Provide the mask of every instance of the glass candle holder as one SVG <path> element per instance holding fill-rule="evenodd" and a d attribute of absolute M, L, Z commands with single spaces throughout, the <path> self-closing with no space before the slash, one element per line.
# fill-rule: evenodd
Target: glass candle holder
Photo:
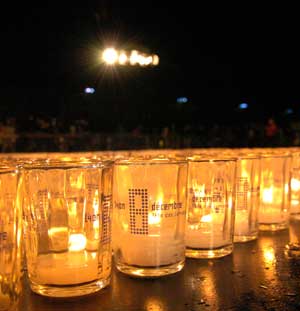
<path fill-rule="evenodd" d="M 290 210 L 290 215 L 293 215 L 300 214 L 300 152 L 294 152 L 292 155 L 291 169 L 290 188 L 291 195 Z"/>
<path fill-rule="evenodd" d="M 234 242 L 245 242 L 256 239 L 258 236 L 258 216 L 260 192 L 260 157 L 249 155 L 237 155 L 237 168 L 236 191 L 235 217 L 234 236 Z"/>
<path fill-rule="evenodd" d="M 110 227 L 112 191 L 112 162 L 97 162 L 87 160 L 81 161 L 37 161 L 23 166 L 21 175 L 23 188 L 24 230 L 26 234 L 26 249 L 27 269 L 30 286 L 33 291 L 42 295 L 54 297 L 69 297 L 90 294 L 99 290 L 109 284 L 111 272 L 111 232 Z"/>
<path fill-rule="evenodd" d="M 233 248 L 234 212 L 235 189 L 236 167 L 236 160 L 232 159 L 207 159 L 197 156 L 189 157 L 188 164 L 188 186 L 187 209 L 186 246 L 186 256 L 193 258 L 214 258 L 226 256 L 232 252 Z"/>
<path fill-rule="evenodd" d="M 287 228 L 289 215 L 289 174 L 286 172 L 289 171 L 290 157 L 289 155 L 281 155 L 276 153 L 270 154 L 262 155 L 261 160 L 261 186 L 260 203 L 258 220 L 259 222 L 259 230 L 268 231 L 275 231 L 285 229 Z"/>
<path fill-rule="evenodd" d="M 21 236 L 21 223 L 22 218 L 21 209 L 18 203 L 17 196 L 19 173 L 15 166 L 9 165 L 1 165 L 0 168 L 0 310 L 11 310 L 16 308 L 21 288 Z"/>
<path fill-rule="evenodd" d="M 174 273 L 182 269 L 185 261 L 185 246 L 184 242 L 185 226 L 185 218 L 187 162 L 168 158 L 155 158 L 147 157 L 116 161 L 114 169 L 114 202 L 113 225 L 113 240 L 114 260 L 118 270 L 129 275 L 140 277 L 157 277 Z"/>

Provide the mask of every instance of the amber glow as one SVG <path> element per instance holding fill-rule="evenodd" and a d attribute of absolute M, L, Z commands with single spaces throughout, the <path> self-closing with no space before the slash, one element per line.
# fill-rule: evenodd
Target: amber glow
<path fill-rule="evenodd" d="M 196 218 L 198 222 L 200 220 L 203 213 L 203 211 L 202 204 L 206 204 L 201 202 L 197 202 L 200 201 L 200 198 L 205 197 L 205 186 L 204 184 L 200 185 L 195 181 L 192 182 L 193 201 L 192 208 L 189 212 L 189 218 Z"/>
<path fill-rule="evenodd" d="M 296 178 L 291 178 L 291 197 L 292 195 L 291 202 L 291 212 L 293 212 L 295 208 L 295 212 L 297 212 L 297 208 L 299 204 L 299 198 L 300 184 L 300 180 Z"/>
<path fill-rule="evenodd" d="M 78 174 L 80 175 L 70 175 L 70 185 L 72 188 L 81 189 L 83 188 L 83 173 Z"/>
<path fill-rule="evenodd" d="M 103 51 L 102 56 L 102 60 L 105 64 L 109 65 L 113 65 L 117 64 L 122 65 L 135 65 L 146 66 L 151 65 L 155 66 L 159 64 L 159 59 L 158 55 L 151 55 L 144 53 L 142 53 L 136 50 L 133 50 L 129 52 L 123 51 L 119 51 L 112 47 L 111 48 L 107 48 Z"/>
<path fill-rule="evenodd" d="M 123 65 L 127 63 L 128 59 L 127 55 L 123 52 L 119 54 L 119 56 L 118 60 L 120 65 Z"/>
<path fill-rule="evenodd" d="M 122 222 L 122 226 L 125 232 L 127 232 L 129 227 L 128 223 L 126 223 Z"/>
<path fill-rule="evenodd" d="M 49 228 L 48 231 L 49 236 L 63 235 L 68 233 L 68 228 L 66 227 L 51 227 L 53 228 Z"/>
<path fill-rule="evenodd" d="M 272 188 L 267 188 L 263 189 L 262 198 L 264 203 L 272 203 L 273 201 L 273 188 L 271 187 Z"/>
<path fill-rule="evenodd" d="M 205 184 L 200 184 L 200 186 L 197 182 L 193 181 L 192 186 L 193 191 L 194 195 L 196 198 L 200 197 L 204 197 L 205 195 Z"/>
<path fill-rule="evenodd" d="M 138 52 L 134 50 L 131 52 L 131 54 L 129 60 L 131 65 L 133 65 L 137 64 L 138 60 Z"/>
<path fill-rule="evenodd" d="M 68 156 L 64 156 L 60 158 L 60 160 L 65 161 L 70 161 L 74 158 Z"/>
<path fill-rule="evenodd" d="M 69 237 L 69 251 L 74 251 L 74 252 L 83 250 L 86 246 L 86 237 L 82 234 L 71 234 Z"/>
<path fill-rule="evenodd" d="M 159 63 L 159 57 L 157 55 L 153 55 L 153 60 L 152 61 L 153 65 L 158 65 Z"/>
<path fill-rule="evenodd" d="M 210 304 L 212 301 L 214 304 L 213 308 L 209 307 L 208 306 L 207 310 L 222 310 L 216 288 L 217 285 L 215 273 L 211 267 L 210 264 L 212 262 L 208 262 L 208 264 L 206 267 L 202 267 L 197 270 L 190 281 L 192 292 L 196 293 L 206 302 Z M 195 279 L 196 278 L 201 275 L 203 277 L 203 281 L 199 282 L 196 282 Z M 201 307 L 197 310 L 205 310 L 205 308 L 201 308 Z"/>
<path fill-rule="evenodd" d="M 291 190 L 295 191 L 299 191 L 300 189 L 300 180 L 293 178 L 291 180 Z"/>
<path fill-rule="evenodd" d="M 246 180 L 248 180 L 248 168 L 247 166 L 248 162 L 246 161 L 241 161 L 241 177 L 245 179 Z"/>
<path fill-rule="evenodd" d="M 161 220 L 161 211 L 157 211 L 156 214 L 157 215 L 149 214 L 148 220 L 148 224 L 151 225 L 156 225 L 160 224 Z"/>
<path fill-rule="evenodd" d="M 77 212 L 77 202 L 70 202 L 68 205 L 68 212 L 69 216 L 71 219 L 76 218 Z"/>
<path fill-rule="evenodd" d="M 163 311 L 167 310 L 166 305 L 165 307 L 163 303 L 160 299 L 159 301 L 159 297 L 150 297 L 152 298 L 148 298 L 145 304 L 146 310 L 149 311 Z"/>
<path fill-rule="evenodd" d="M 111 65 L 115 64 L 118 59 L 118 55 L 117 51 L 113 48 L 109 48 L 105 49 L 102 55 L 102 58 L 105 63 L 109 65 Z"/>
<path fill-rule="evenodd" d="M 161 222 L 161 210 L 156 210 L 154 213 L 152 212 L 149 213 L 148 218 L 148 224 L 151 225 L 159 225 Z M 158 206 L 161 206 L 163 202 L 163 194 L 161 193 L 158 198 L 156 202 L 157 207 Z"/>
<path fill-rule="evenodd" d="M 285 189 L 278 187 L 277 187 L 272 186 L 268 188 L 264 188 L 262 192 L 262 199 L 263 203 L 270 204 L 281 204 L 283 199 L 283 195 L 285 194 Z"/>
<path fill-rule="evenodd" d="M 98 190 L 95 191 L 93 206 L 94 214 L 94 215 L 98 215 L 99 211 L 99 199 Z M 98 218 L 94 221 L 93 222 L 93 228 L 97 230 L 98 228 L 99 230 L 99 217 L 96 217 Z M 96 233 L 96 237 L 94 238 L 98 238 L 98 231 Z"/>
<path fill-rule="evenodd" d="M 270 247 L 267 247 L 263 249 L 263 252 L 264 260 L 266 264 L 270 264 L 274 262 L 275 260 L 275 253 L 274 248 Z"/>
<path fill-rule="evenodd" d="M 212 218 L 213 219 L 211 214 L 207 214 L 209 215 L 205 215 L 201 217 L 201 222 L 207 222 L 205 223 L 212 222 Z"/>

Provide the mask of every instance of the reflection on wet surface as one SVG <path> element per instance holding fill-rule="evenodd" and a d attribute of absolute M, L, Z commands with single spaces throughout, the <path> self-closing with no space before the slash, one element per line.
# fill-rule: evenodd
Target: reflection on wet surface
<path fill-rule="evenodd" d="M 236 244 L 232 255 L 215 260 L 195 259 L 188 259 L 184 268 L 181 272 L 170 276 L 150 280 L 132 278 L 118 272 L 114 269 L 111 285 L 101 293 L 75 302 L 62 302 L 50 301 L 33 294 L 26 288 L 20 311 L 60 310 L 85 311 L 180 311 L 221 310 L 300 310 L 300 261 L 287 259 L 284 254 L 285 246 L 289 240 L 289 232 L 285 231 L 273 233 L 261 233 L 257 241 Z"/>
<path fill-rule="evenodd" d="M 145 310 L 150 311 L 167 311 L 168 309 L 164 304 L 162 300 L 158 297 L 157 296 L 155 297 L 148 297 L 150 298 L 146 299 L 145 306 Z"/>

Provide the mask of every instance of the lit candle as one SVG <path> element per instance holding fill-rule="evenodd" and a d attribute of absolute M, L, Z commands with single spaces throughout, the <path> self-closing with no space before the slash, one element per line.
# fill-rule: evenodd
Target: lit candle
<path fill-rule="evenodd" d="M 208 214 L 201 217 L 200 223 L 192 225 L 190 223 L 187 227 L 186 232 L 186 246 L 191 248 L 208 249 L 212 249 L 220 247 L 226 245 L 231 242 L 227 240 L 223 233 L 222 226 L 224 215 Z"/>
<path fill-rule="evenodd" d="M 283 189 L 281 189 L 277 187 L 269 187 L 271 188 L 267 188 L 263 189 L 262 196 L 262 203 L 259 210 L 259 223 L 263 223 L 267 224 L 278 223 L 285 221 L 287 218 L 287 212 L 286 210 L 282 208 L 283 204 Z"/>
<path fill-rule="evenodd" d="M 246 210 L 237 210 L 235 214 L 235 224 L 234 229 L 235 235 L 248 235 L 249 233 L 249 218 L 248 211 Z"/>
<path fill-rule="evenodd" d="M 96 252 L 91 252 L 84 251 L 80 252 L 42 255 L 38 256 L 37 262 L 36 277 L 32 274 L 32 279 L 40 284 L 66 285 L 71 284 L 78 284 L 92 281 L 97 279 L 98 271 L 98 257 Z"/>
<path fill-rule="evenodd" d="M 30 271 L 32 279 L 39 284 L 65 285 L 72 284 L 77 284 L 89 282 L 98 279 L 98 264 L 99 258 L 97 252 L 89 252 L 85 250 L 86 242 L 86 237 L 82 234 L 71 234 L 69 238 L 69 247 L 67 252 L 59 253 L 44 254 L 37 257 L 36 270 L 34 271 Z"/>
<path fill-rule="evenodd" d="M 156 210 L 148 212 L 148 227 L 149 233 L 148 235 L 138 234 L 131 234 L 127 223 L 122 223 L 123 231 L 118 237 L 117 245 L 121 246 L 122 260 L 127 263 L 134 263 L 134 265 L 151 267 L 170 264 L 178 262 L 184 255 L 185 249 L 181 233 L 178 237 L 178 232 L 173 228 L 176 227 L 176 222 L 174 222 L 174 216 L 176 215 L 183 219 L 185 215 L 185 211 L 180 211 L 182 208 L 182 204 L 174 203 L 170 203 L 164 204 L 161 199 L 156 203 L 151 205 L 149 209 L 156 208 Z M 163 211 L 158 209 L 163 207 Z"/>
<path fill-rule="evenodd" d="M 279 211 L 278 208 L 272 207 L 264 207 L 262 211 L 262 208 L 259 212 L 259 223 L 271 224 L 274 223 L 279 223 L 286 220 L 286 218 L 280 209 Z"/>
<path fill-rule="evenodd" d="M 300 194 L 300 181 L 298 178 L 292 177 L 291 180 L 290 187 L 291 185 L 291 199 L 290 214 L 296 214 L 300 212 L 299 204 Z"/>
<path fill-rule="evenodd" d="M 185 258 L 184 230 L 185 226 L 186 163 L 174 161 L 166 158 L 144 158 L 140 159 L 134 159 L 130 162 L 120 160 L 115 166 L 115 183 L 114 196 L 115 200 L 113 216 L 113 247 L 116 266 L 121 272 L 137 276 L 160 276 L 176 272 L 182 269 Z"/>
<path fill-rule="evenodd" d="M 124 243 L 127 243 L 125 248 L 122 249 L 122 257 L 125 263 L 133 263 L 138 266 L 152 267 L 172 264 L 177 262 L 182 259 L 185 249 L 183 244 L 181 240 L 175 240 L 173 235 L 166 236 L 157 236 L 151 235 L 144 237 L 135 237 L 133 238 L 129 235 L 124 235 Z"/>

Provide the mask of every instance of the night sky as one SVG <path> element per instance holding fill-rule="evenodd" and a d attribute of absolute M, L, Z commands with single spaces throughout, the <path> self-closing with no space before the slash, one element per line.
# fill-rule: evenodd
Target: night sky
<path fill-rule="evenodd" d="M 114 128 L 118 123 L 131 128 L 140 123 L 148 127 L 174 123 L 181 125 L 186 123 L 217 122 L 262 121 L 272 114 L 279 120 L 286 118 L 285 112 L 288 107 L 294 110 L 293 118 L 300 117 L 300 90 L 299 86 L 300 52 L 298 45 L 299 37 L 296 10 L 292 8 L 285 10 L 280 6 L 256 7 L 249 1 L 240 6 L 220 5 L 214 2 L 206 6 L 198 2 L 172 2 L 168 5 L 161 1 L 136 2 L 128 1 L 60 1 L 41 1 L 36 6 L 27 1 L 21 4 L 15 2 L 1 9 L 1 59 L 0 114 L 1 120 L 8 116 L 24 117 L 31 113 L 68 119 L 85 117 L 95 125 Z M 117 48 L 134 49 L 149 53 L 157 53 L 160 57 L 160 65 L 155 68 L 144 68 L 132 67 L 108 69 L 98 61 L 102 48 L 113 45 Z M 96 88 L 96 94 L 86 96 L 83 91 L 87 85 Z M 242 101 L 249 104 L 248 112 L 240 112 L 237 108 Z M 177 104 L 176 98 L 185 95 L 188 99 L 187 104 Z"/>

